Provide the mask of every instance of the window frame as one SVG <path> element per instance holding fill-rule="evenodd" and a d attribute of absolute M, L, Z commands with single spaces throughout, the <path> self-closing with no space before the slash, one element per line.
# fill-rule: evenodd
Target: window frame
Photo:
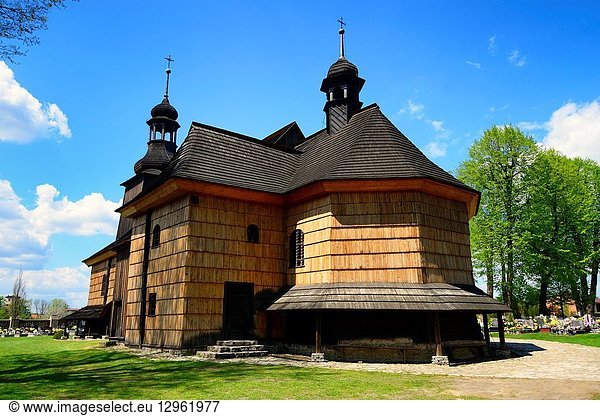
<path fill-rule="evenodd" d="M 289 240 L 289 268 L 301 268 L 305 266 L 304 245 L 304 234 L 302 230 L 298 229 L 294 229 L 290 235 Z"/>

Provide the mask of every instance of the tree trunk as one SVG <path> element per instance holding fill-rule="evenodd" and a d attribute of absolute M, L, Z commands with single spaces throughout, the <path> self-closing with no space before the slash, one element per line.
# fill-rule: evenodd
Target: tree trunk
<path fill-rule="evenodd" d="M 490 261 L 486 262 L 486 266 L 487 288 L 487 294 L 492 297 L 493 297 L 494 291 L 494 272 L 493 263 L 490 259 Z"/>
<path fill-rule="evenodd" d="M 597 296 L 597 286 L 599 267 L 599 262 L 598 257 L 594 256 L 591 262 L 591 276 L 589 296 L 590 305 L 592 309 L 592 312 L 594 312 L 595 300 Z M 600 250 L 600 239 L 593 240 L 593 252 L 596 253 Z"/>
<path fill-rule="evenodd" d="M 547 306 L 548 283 L 548 276 L 544 274 L 541 278 L 540 286 L 539 299 L 539 315 L 549 315 L 549 312 Z"/>

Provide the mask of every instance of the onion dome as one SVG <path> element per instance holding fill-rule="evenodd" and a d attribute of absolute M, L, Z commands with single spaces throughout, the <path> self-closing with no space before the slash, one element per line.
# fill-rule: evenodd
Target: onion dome
<path fill-rule="evenodd" d="M 168 97 L 164 97 L 162 102 L 153 107 L 151 111 L 151 117 L 153 118 L 164 117 L 175 121 L 178 117 L 178 113 L 176 109 L 170 104 Z"/>
<path fill-rule="evenodd" d="M 358 68 L 353 64 L 344 56 L 340 56 L 338 60 L 331 65 L 327 73 L 327 77 L 341 76 L 343 75 L 358 76 Z"/>

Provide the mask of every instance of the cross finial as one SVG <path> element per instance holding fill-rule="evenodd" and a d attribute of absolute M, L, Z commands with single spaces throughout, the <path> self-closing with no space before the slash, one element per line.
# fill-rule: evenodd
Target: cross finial
<path fill-rule="evenodd" d="M 171 71 L 170 66 L 174 59 L 173 60 L 170 54 L 168 56 L 164 58 L 167 62 L 166 77 L 166 87 L 164 97 L 168 100 L 169 86 L 170 75 Z"/>
<path fill-rule="evenodd" d="M 336 21 L 340 23 L 340 27 L 339 31 L 340 37 L 340 57 L 344 57 L 345 56 L 344 37 L 345 31 L 344 26 L 347 24 L 343 21 L 343 17 L 341 17 Z"/>
<path fill-rule="evenodd" d="M 172 58 L 170 54 L 168 56 L 164 58 L 167 62 L 168 60 L 167 69 L 170 69 L 170 64 L 175 60 L 173 59 Z"/>

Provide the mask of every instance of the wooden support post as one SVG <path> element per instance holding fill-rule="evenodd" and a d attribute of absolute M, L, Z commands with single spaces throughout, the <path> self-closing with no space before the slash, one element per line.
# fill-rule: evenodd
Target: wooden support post
<path fill-rule="evenodd" d="M 490 338 L 488 322 L 488 317 L 487 313 L 482 313 L 483 323 L 484 337 L 486 345 L 489 346 L 490 344 Z"/>
<path fill-rule="evenodd" d="M 272 312 L 266 311 L 267 337 L 267 345 L 272 345 L 272 332 L 273 334 Z"/>
<path fill-rule="evenodd" d="M 497 313 L 498 325 L 499 335 L 500 345 L 500 349 L 504 349 L 505 347 L 505 339 L 504 328 L 503 315 L 502 311 Z"/>
<path fill-rule="evenodd" d="M 321 350 L 321 319 L 322 319 L 321 315 L 321 311 L 317 311 L 316 316 L 315 340 L 315 352 L 320 354 Z"/>
<path fill-rule="evenodd" d="M 444 355 L 442 345 L 441 332 L 439 320 L 439 315 L 436 311 L 433 316 L 434 322 L 434 336 L 436 348 L 435 353 L 436 356 L 440 356 Z"/>

